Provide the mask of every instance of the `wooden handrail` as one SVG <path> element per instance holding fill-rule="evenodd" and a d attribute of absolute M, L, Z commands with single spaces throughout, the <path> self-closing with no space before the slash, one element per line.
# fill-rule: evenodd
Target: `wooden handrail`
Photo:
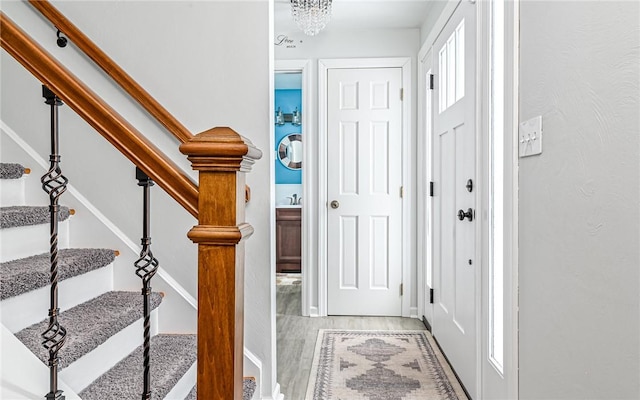
<path fill-rule="evenodd" d="M 47 0 L 29 0 L 30 4 L 35 8 L 92 60 L 146 110 L 162 125 L 182 143 L 188 142 L 193 136 L 189 130 L 185 127 L 116 63 Z"/>
<path fill-rule="evenodd" d="M 39 80 L 51 90 L 125 156 L 149 176 L 174 199 L 196 218 L 198 217 L 198 187 L 180 168 L 113 109 L 34 41 L 11 21 L 4 13 L 0 12 L 0 24 L 1 46 Z"/>

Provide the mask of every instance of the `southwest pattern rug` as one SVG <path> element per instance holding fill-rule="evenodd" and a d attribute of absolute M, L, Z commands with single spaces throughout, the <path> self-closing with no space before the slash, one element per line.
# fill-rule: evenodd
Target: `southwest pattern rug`
<path fill-rule="evenodd" d="M 340 330 L 320 330 L 317 341 L 312 369 L 305 400 L 449 400 L 466 399 L 459 385 L 449 370 L 447 374 L 440 360 L 423 331 L 362 331 Z"/>

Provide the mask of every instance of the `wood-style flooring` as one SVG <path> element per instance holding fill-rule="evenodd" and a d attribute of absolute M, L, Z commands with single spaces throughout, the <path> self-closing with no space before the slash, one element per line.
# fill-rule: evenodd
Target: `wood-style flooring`
<path fill-rule="evenodd" d="M 281 386 L 281 391 L 287 400 L 306 400 L 304 398 L 309 378 L 317 336 L 319 329 L 350 329 L 373 330 L 425 330 L 425 326 L 418 319 L 394 317 L 373 317 L 335 316 L 319 318 L 301 317 L 301 285 L 278 285 L 277 290 L 277 380 Z"/>

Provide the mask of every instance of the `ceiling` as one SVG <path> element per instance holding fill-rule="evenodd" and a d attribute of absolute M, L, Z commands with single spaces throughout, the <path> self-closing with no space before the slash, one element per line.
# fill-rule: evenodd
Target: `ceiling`
<path fill-rule="evenodd" d="M 420 28 L 433 5 L 434 0 L 333 0 L 332 7 L 332 19 L 324 30 L 332 32 L 357 29 Z M 289 0 L 275 0 L 275 7 L 274 12 L 276 33 L 290 32 L 299 30 L 291 17 Z"/>

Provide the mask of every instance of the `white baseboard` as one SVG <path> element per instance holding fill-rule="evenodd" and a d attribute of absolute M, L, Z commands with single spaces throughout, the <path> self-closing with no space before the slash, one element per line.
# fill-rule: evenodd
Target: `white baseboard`
<path fill-rule="evenodd" d="M 418 309 L 418 307 L 410 307 L 409 312 L 410 315 L 408 316 L 411 318 L 419 318 Z"/>
<path fill-rule="evenodd" d="M 284 400 L 284 394 L 280 393 L 280 387 L 279 383 L 276 383 L 276 385 L 274 389 L 273 398 L 273 400 Z"/>
<path fill-rule="evenodd" d="M 255 392 L 260 396 L 262 392 L 262 385 L 263 379 L 262 368 L 262 362 L 258 357 L 245 347 L 243 352 L 244 354 L 244 364 L 243 377 L 252 377 L 256 378 L 256 388 Z M 253 398 L 259 398 L 258 396 Z"/>
<path fill-rule="evenodd" d="M 267 400 L 284 400 L 284 395 L 280 391 L 280 385 L 276 382 L 273 392 L 270 396 L 262 396 L 262 389 L 263 376 L 262 371 L 262 362 L 258 357 L 245 347 L 244 350 L 244 362 L 245 360 L 244 373 L 244 377 L 256 377 L 256 395 L 254 395 L 254 399 Z"/>
<path fill-rule="evenodd" d="M 280 392 L 280 386 L 277 382 L 274 389 L 274 390 L 271 396 L 265 397 L 260 397 L 261 400 L 284 400 L 285 396 Z"/>

